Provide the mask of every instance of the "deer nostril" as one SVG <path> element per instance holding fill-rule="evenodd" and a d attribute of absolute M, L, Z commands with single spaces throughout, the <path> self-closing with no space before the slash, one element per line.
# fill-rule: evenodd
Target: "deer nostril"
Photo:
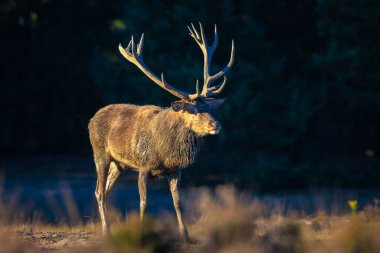
<path fill-rule="evenodd" d="M 220 127 L 220 123 L 217 121 L 210 121 L 208 125 L 210 126 L 208 127 L 214 127 L 212 128 L 219 129 Z"/>

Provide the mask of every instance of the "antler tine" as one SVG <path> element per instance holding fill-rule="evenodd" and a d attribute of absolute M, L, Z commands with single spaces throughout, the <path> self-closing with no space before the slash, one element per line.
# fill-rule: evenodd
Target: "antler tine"
<path fill-rule="evenodd" d="M 195 94 L 189 94 L 175 88 L 171 85 L 166 82 L 163 73 L 161 74 L 161 78 L 154 74 L 145 64 L 142 58 L 143 47 L 144 41 L 144 34 L 142 34 L 140 41 L 136 47 L 133 36 L 132 36 L 127 48 L 125 50 L 120 43 L 119 46 L 119 50 L 122 55 L 129 61 L 135 65 L 149 78 L 154 82 L 167 91 L 173 95 L 183 100 L 194 100 L 199 96 L 198 92 Z"/>
<path fill-rule="evenodd" d="M 197 78 L 196 83 L 196 93 L 199 97 L 200 92 L 199 89 L 199 81 Z"/>
<path fill-rule="evenodd" d="M 129 53 L 132 43 L 132 39 L 128 44 L 127 48 L 126 49 L 127 52 Z M 121 46 L 120 44 L 119 46 Z"/>
<path fill-rule="evenodd" d="M 210 83 L 211 83 L 222 76 L 226 74 L 231 69 L 234 62 L 235 52 L 234 40 L 232 40 L 232 42 L 231 53 L 229 62 L 225 68 L 219 72 L 214 75 L 210 77 L 209 82 Z"/>
<path fill-rule="evenodd" d="M 202 46 L 202 50 L 207 50 L 208 47 L 206 38 L 204 32 L 203 27 L 201 23 L 202 22 L 199 22 L 200 30 L 201 37 L 201 41 L 204 46 L 203 48 Z"/>
<path fill-rule="evenodd" d="M 227 77 L 225 76 L 224 75 L 223 81 L 219 84 L 208 89 L 207 94 L 207 96 L 213 96 L 218 94 L 222 91 L 225 86 L 227 81 Z"/>
<path fill-rule="evenodd" d="M 193 24 L 192 22 L 191 24 L 192 28 L 196 37 L 196 39 L 200 40 L 201 39 L 196 29 Z"/>
<path fill-rule="evenodd" d="M 142 33 L 142 35 L 140 39 L 140 42 L 138 43 L 137 50 L 137 54 L 140 56 L 142 56 L 144 43 L 144 33 Z"/>
<path fill-rule="evenodd" d="M 192 37 L 193 37 L 193 33 L 192 29 L 188 26 L 187 27 L 189 31 L 189 35 Z"/>
<path fill-rule="evenodd" d="M 120 52 L 124 57 L 130 61 L 132 60 L 132 57 L 130 53 L 129 52 L 131 46 L 131 42 L 130 41 L 127 47 L 127 48 L 124 49 L 121 44 L 122 43 L 119 43 L 119 47 L 118 47 Z"/>
<path fill-rule="evenodd" d="M 131 49 L 132 55 L 135 55 L 135 49 L 136 51 L 135 47 L 134 38 L 132 34 L 131 39 Z"/>
<path fill-rule="evenodd" d="M 215 50 L 218 44 L 218 36 L 217 27 L 215 23 L 214 38 L 214 40 L 212 46 L 210 47 L 214 50 Z"/>

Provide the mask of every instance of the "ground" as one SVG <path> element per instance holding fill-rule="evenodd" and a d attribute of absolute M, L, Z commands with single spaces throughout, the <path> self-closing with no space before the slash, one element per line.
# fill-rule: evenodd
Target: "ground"
<path fill-rule="evenodd" d="M 51 224 L 41 221 L 27 222 L 3 218 L 7 215 L 11 218 L 12 212 L 3 212 L 0 216 L 3 224 L 0 228 L 0 253 L 11 252 L 27 253 L 46 252 L 87 252 L 98 253 L 113 252 L 117 253 L 130 252 L 158 253 L 162 252 L 207 253 L 215 252 L 232 253 L 236 252 L 243 253 L 253 252 L 264 253 L 370 253 L 377 253 L 380 246 L 380 212 L 379 201 L 375 198 L 372 204 L 359 207 L 354 199 L 345 205 L 345 211 L 327 211 L 322 209 L 312 214 L 306 213 L 302 210 L 286 210 L 279 205 L 276 207 L 248 197 L 230 186 L 221 186 L 214 190 L 200 189 L 190 194 L 185 207 L 185 217 L 192 243 L 188 244 L 181 242 L 178 236 L 177 222 L 174 214 L 170 213 L 152 217 L 148 215 L 144 221 L 140 222 L 138 213 L 129 213 L 127 217 L 113 210 L 110 215 L 112 226 L 112 232 L 110 236 L 105 237 L 100 234 L 101 227 L 97 219 L 69 225 L 65 223 L 59 224 Z"/>
<path fill-rule="evenodd" d="M 30 243 L 34 245 L 38 248 L 42 250 L 48 250 L 52 251 L 57 250 L 57 251 L 63 248 L 67 249 L 70 248 L 83 246 L 87 246 L 94 242 L 94 234 L 90 232 L 85 231 L 81 232 L 30 232 L 18 231 L 17 236 L 21 239 Z"/>

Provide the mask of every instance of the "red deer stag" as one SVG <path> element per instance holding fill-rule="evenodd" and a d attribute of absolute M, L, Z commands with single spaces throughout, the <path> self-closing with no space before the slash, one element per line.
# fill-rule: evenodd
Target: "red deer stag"
<path fill-rule="evenodd" d="M 187 167 L 193 163 L 199 151 L 202 140 L 206 135 L 215 135 L 219 133 L 221 125 L 209 112 L 210 108 L 214 108 L 223 103 L 224 99 L 213 99 L 209 97 L 219 94 L 226 84 L 226 74 L 233 65 L 235 52 L 233 40 L 229 64 L 223 69 L 214 75 L 210 75 L 210 66 L 212 57 L 218 43 L 218 37 L 216 25 L 213 44 L 209 47 L 201 24 L 198 32 L 192 24 L 188 28 L 191 36 L 202 50 L 204 57 L 204 81 L 201 93 L 196 82 L 196 93 L 191 94 L 178 90 L 165 81 L 163 73 L 160 78 L 149 69 L 145 64 L 142 57 L 144 40 L 144 33 L 141 37 L 140 41 L 136 46 L 133 36 L 126 49 L 119 45 L 120 53 L 129 61 L 135 65 L 154 82 L 181 100 L 173 102 L 168 109 L 150 105 L 142 106 L 127 104 L 115 104 L 107 106 L 99 110 L 89 122 L 89 132 L 97 174 L 97 181 L 95 194 L 98 204 L 103 231 L 108 234 L 109 226 L 106 210 L 107 195 L 125 169 L 131 169 L 138 172 L 138 186 L 140 198 L 140 216 L 142 220 L 147 204 L 147 178 L 167 177 L 169 183 L 175 209 L 178 219 L 180 234 L 184 240 L 188 240 L 187 230 L 182 219 L 179 203 L 179 187 L 181 175 L 181 169 Z M 216 85 L 210 85 L 223 76 L 223 81 Z"/>

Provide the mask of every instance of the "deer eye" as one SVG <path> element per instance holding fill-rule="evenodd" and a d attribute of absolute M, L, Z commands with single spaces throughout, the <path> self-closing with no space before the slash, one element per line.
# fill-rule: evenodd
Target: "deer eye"
<path fill-rule="evenodd" d="M 183 104 L 179 102 L 173 102 L 171 106 L 173 110 L 177 112 L 183 109 Z"/>

